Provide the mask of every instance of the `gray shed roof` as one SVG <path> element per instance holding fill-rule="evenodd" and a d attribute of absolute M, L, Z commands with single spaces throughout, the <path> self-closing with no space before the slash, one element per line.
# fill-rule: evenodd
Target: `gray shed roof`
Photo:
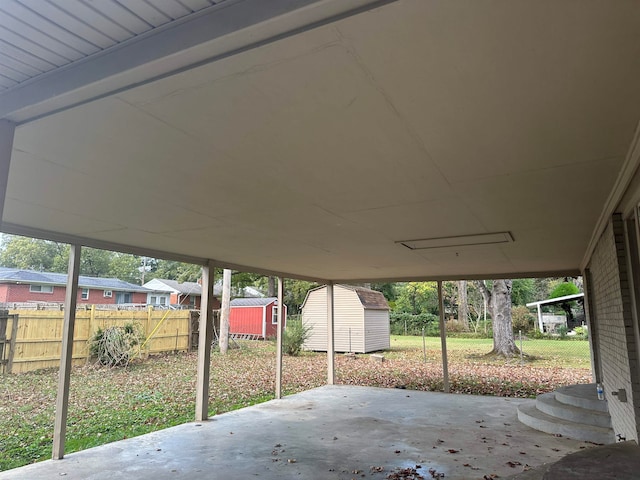
<path fill-rule="evenodd" d="M 0 283 L 20 283 L 39 284 L 66 285 L 67 279 L 67 274 L 58 273 L 42 272 L 12 268 L 0 267 Z M 150 290 L 141 286 L 137 285 L 114 278 L 104 278 L 85 276 L 79 276 L 79 287 L 86 288 L 122 291 L 149 292 Z"/>
<path fill-rule="evenodd" d="M 230 305 L 233 306 L 264 306 L 268 305 L 272 303 L 277 303 L 277 297 L 265 297 L 263 298 L 238 298 L 231 300 Z"/>

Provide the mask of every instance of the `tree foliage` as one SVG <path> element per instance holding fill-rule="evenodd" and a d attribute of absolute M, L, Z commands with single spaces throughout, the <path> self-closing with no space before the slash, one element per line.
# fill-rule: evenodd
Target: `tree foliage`
<path fill-rule="evenodd" d="M 561 297 L 580 293 L 579 289 L 574 283 L 570 282 L 563 282 L 554 287 L 550 294 L 549 293 L 549 298 L 552 299 Z"/>
<path fill-rule="evenodd" d="M 398 288 L 398 294 L 395 305 L 397 311 L 417 315 L 423 313 L 437 313 L 438 305 L 437 286 L 435 282 L 409 282 L 400 285 Z"/>

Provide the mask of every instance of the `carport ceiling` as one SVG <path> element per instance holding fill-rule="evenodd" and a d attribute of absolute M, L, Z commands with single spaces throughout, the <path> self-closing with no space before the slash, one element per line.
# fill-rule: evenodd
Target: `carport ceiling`
<path fill-rule="evenodd" d="M 169 76 L 150 63 L 131 71 L 135 85 L 110 90 L 108 71 L 79 102 L 72 95 L 83 89 L 75 88 L 30 113 L 24 104 L 4 116 L 17 122 L 3 222 L 5 231 L 42 231 L 79 237 L 89 244 L 135 247 L 291 275 L 335 280 L 488 277 L 577 272 L 604 206 L 632 143 L 640 112 L 640 3 L 632 1 L 520 1 L 406 0 L 386 4 L 309 28 L 309 11 L 332 14 L 336 1 L 316 2 L 199 45 L 200 64 L 187 67 L 193 48 L 169 56 L 181 70 Z M 399 241 L 503 232 L 512 242 L 410 250 Z M 267 36 L 279 38 L 202 63 L 203 52 L 212 57 L 241 41 Z M 240 8 L 244 2 L 229 1 L 208 8 Z M 0 101 L 16 99 L 10 87 Z M 278 36 L 278 32 L 298 28 L 297 33 Z"/>

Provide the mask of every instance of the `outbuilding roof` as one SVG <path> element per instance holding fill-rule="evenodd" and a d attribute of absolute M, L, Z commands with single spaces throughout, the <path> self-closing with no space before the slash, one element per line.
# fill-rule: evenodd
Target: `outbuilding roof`
<path fill-rule="evenodd" d="M 272 303 L 277 303 L 277 297 L 265 297 L 263 298 L 238 298 L 231 300 L 230 305 L 233 306 L 264 306 L 268 305 Z"/>
<path fill-rule="evenodd" d="M 335 287 L 342 287 L 354 291 L 357 295 L 363 307 L 366 309 L 389 310 L 388 302 L 382 293 L 362 286 L 342 285 L 337 285 L 336 283 Z M 302 306 L 304 308 L 311 292 L 316 290 L 325 289 L 326 285 L 309 290 L 307 294 Z"/>
<path fill-rule="evenodd" d="M 340 285 L 341 286 L 353 290 L 358 296 L 363 307 L 367 309 L 389 310 L 388 302 L 381 292 L 358 286 Z"/>
<path fill-rule="evenodd" d="M 66 285 L 67 281 L 67 274 L 47 272 L 40 272 L 29 270 L 0 267 L 0 283 L 22 283 L 35 284 Z M 151 291 L 144 287 L 137 285 L 115 278 L 105 278 L 85 276 L 79 276 L 79 287 L 84 288 L 123 291 L 148 292 Z"/>

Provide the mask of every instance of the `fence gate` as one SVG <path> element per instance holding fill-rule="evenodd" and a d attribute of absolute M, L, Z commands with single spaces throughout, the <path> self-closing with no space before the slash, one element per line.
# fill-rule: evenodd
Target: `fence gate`
<path fill-rule="evenodd" d="M 18 314 L 9 315 L 8 310 L 0 310 L 0 373 L 4 374 L 11 373 L 16 342 L 18 322 Z M 7 332 L 10 321 L 12 326 L 10 338 L 7 338 Z"/>

